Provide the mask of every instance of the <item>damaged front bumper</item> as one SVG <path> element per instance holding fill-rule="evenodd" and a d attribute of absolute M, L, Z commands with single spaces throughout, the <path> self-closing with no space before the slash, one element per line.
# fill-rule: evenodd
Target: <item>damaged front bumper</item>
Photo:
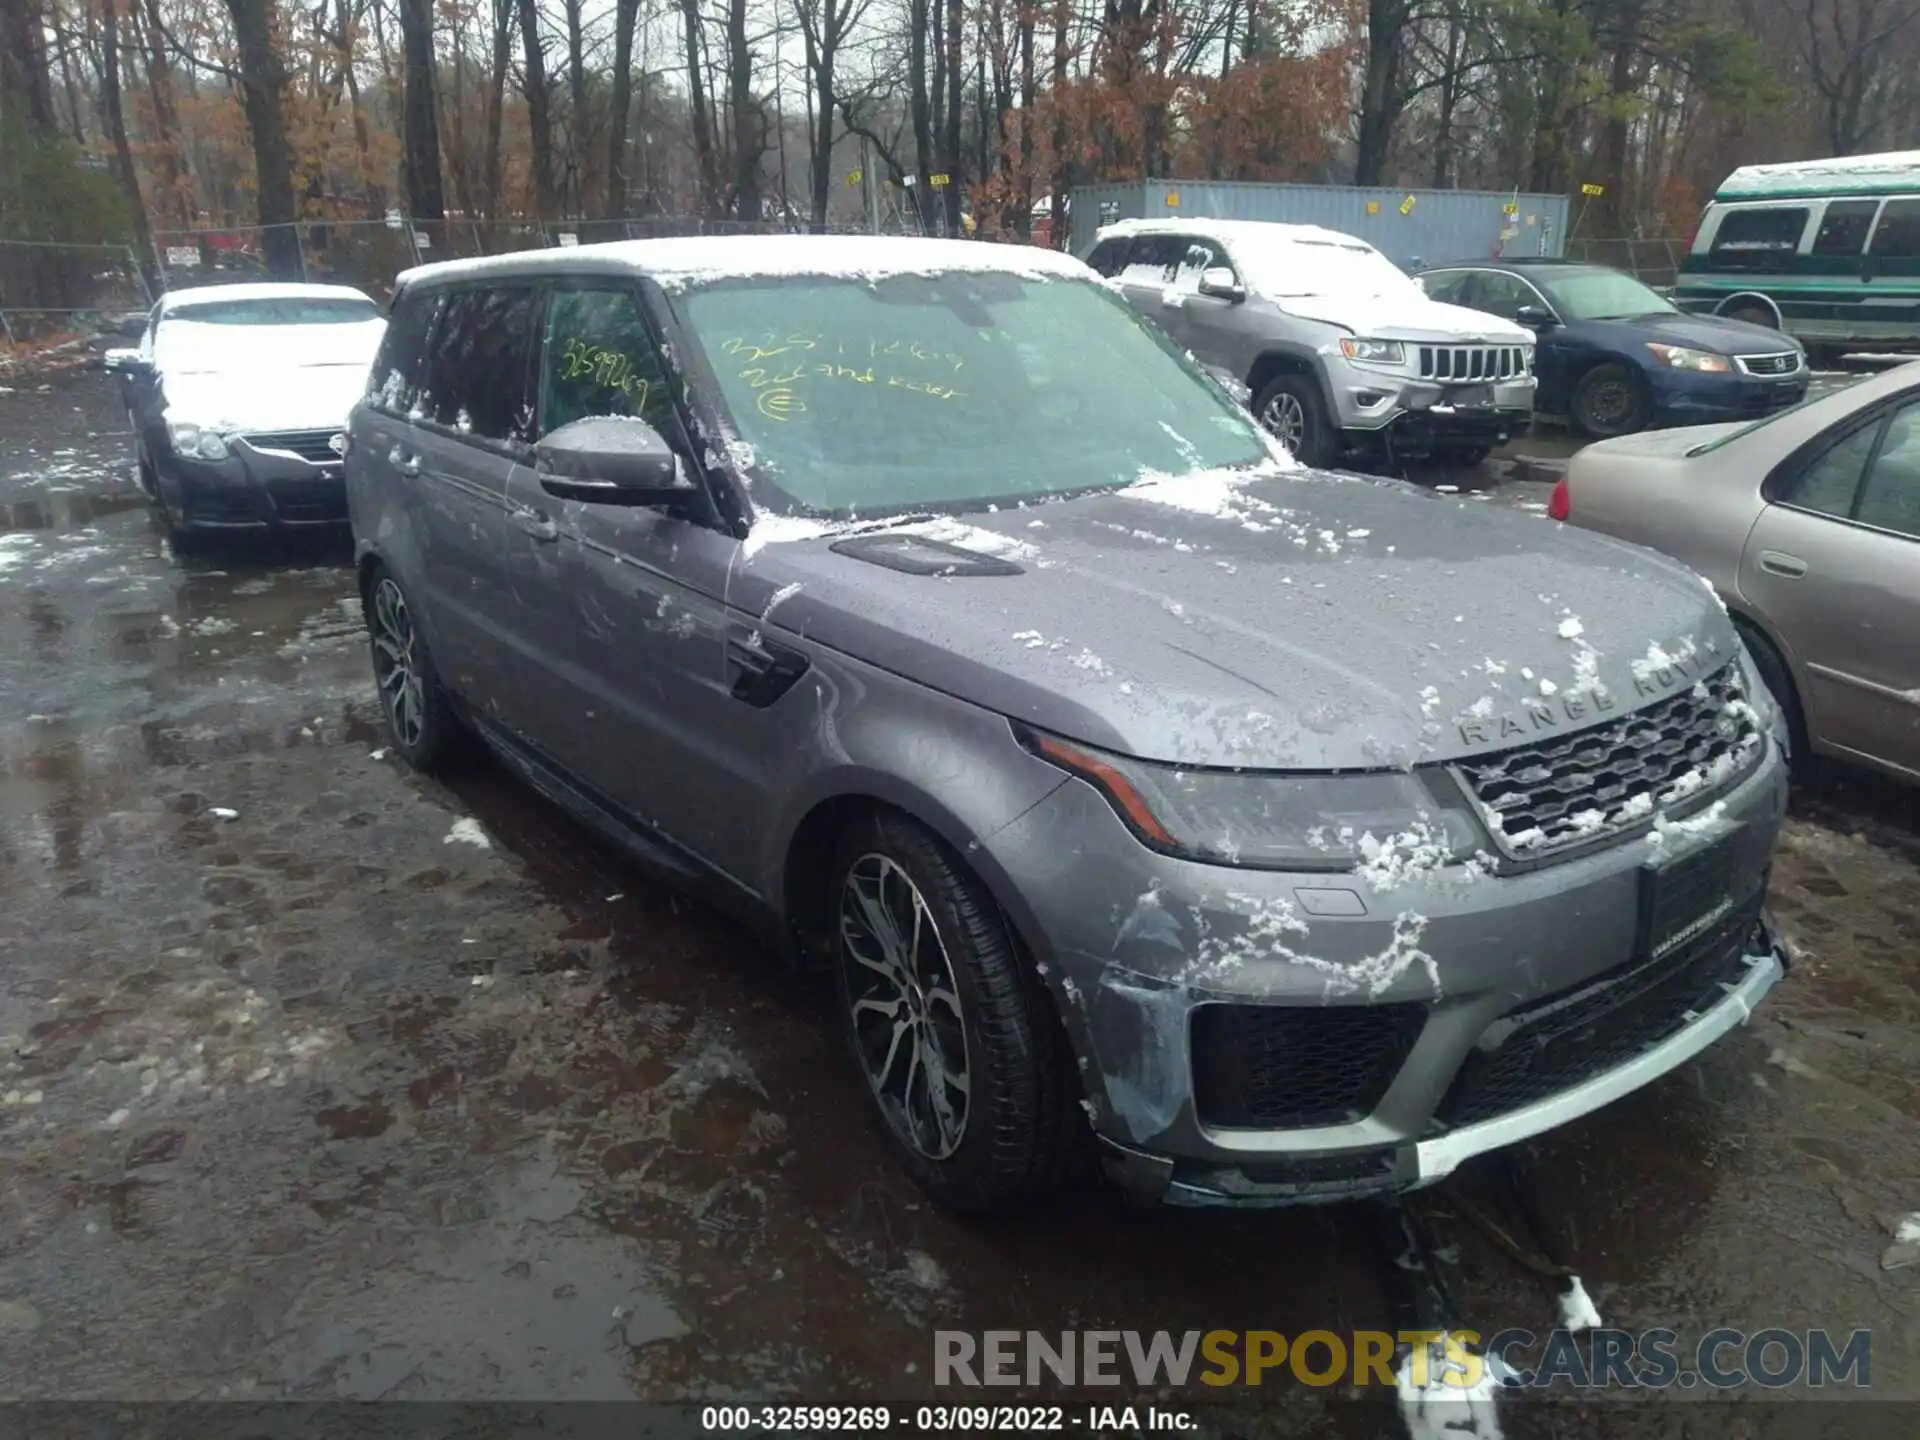
<path fill-rule="evenodd" d="M 1760 1002 L 1785 975 L 1791 961 L 1764 913 L 1740 954 L 1741 976 L 1722 985 L 1722 998 L 1705 1009 L 1691 1012 L 1682 1028 L 1654 1042 L 1636 1057 L 1531 1105 L 1422 1139 L 1325 1154 L 1296 1154 L 1283 1160 L 1224 1165 L 1179 1161 L 1102 1139 L 1102 1162 L 1109 1177 L 1134 1201 L 1189 1206 L 1268 1206 L 1324 1202 L 1420 1188 L 1439 1181 L 1473 1157 L 1544 1134 L 1630 1094 L 1680 1066 L 1747 1021 Z"/>
<path fill-rule="evenodd" d="M 1102 797 L 1083 784 L 1066 784 L 986 843 L 1006 871 L 1043 882 L 1023 889 L 1023 921 L 1075 1048 L 1090 1114 L 1112 1178 L 1138 1199 L 1183 1204 L 1278 1205 L 1329 1201 L 1414 1188 L 1437 1181 L 1472 1156 L 1534 1136 L 1594 1110 L 1673 1069 L 1739 1024 L 1786 971 L 1785 956 L 1761 908 L 1786 796 L 1785 758 L 1774 739 L 1758 763 L 1711 802 L 1711 813 L 1657 840 L 1637 833 L 1548 865 L 1489 872 L 1449 864 L 1378 890 L 1357 874 L 1237 870 L 1154 854 L 1133 842 Z M 1653 943 L 1646 918 L 1684 873 L 1688 889 Z"/>

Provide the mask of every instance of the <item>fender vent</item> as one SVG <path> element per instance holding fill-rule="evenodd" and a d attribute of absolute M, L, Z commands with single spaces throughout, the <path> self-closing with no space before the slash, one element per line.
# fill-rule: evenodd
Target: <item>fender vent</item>
<path fill-rule="evenodd" d="M 947 542 L 910 534 L 880 533 L 852 537 L 836 542 L 830 547 L 834 552 L 904 573 L 926 576 L 1005 576 L 1023 574 L 1022 567 L 1000 558 L 969 550 Z"/>

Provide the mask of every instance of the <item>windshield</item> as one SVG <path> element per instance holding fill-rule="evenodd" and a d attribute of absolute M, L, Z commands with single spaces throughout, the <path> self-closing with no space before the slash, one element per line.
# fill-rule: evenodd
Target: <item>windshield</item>
<path fill-rule="evenodd" d="M 169 312 L 165 321 L 213 325 L 248 326 L 276 326 L 362 323 L 380 318 L 380 310 L 371 299 L 344 297 L 295 297 L 288 298 L 212 301 L 180 307 Z"/>
<path fill-rule="evenodd" d="M 1553 277 L 1540 276 L 1539 283 L 1563 321 L 1596 320 L 1675 312 L 1676 307 L 1649 287 L 1631 276 L 1611 271 L 1571 272 Z"/>
<path fill-rule="evenodd" d="M 1235 240 L 1231 246 L 1233 257 L 1251 287 L 1267 297 L 1344 296 L 1406 296 L 1425 298 L 1415 282 L 1378 251 L 1366 246 L 1290 239 L 1256 244 Z"/>
<path fill-rule="evenodd" d="M 736 433 L 751 449 L 754 480 L 778 492 L 773 506 L 843 517 L 933 509 L 956 511 L 1130 483 L 1143 474 L 1253 465 L 1271 455 L 1250 419 L 1106 288 L 1078 279 L 1039 280 L 1000 273 L 953 273 L 936 276 L 898 276 L 872 281 L 809 277 L 718 282 L 692 292 L 683 301 L 685 319 Z"/>

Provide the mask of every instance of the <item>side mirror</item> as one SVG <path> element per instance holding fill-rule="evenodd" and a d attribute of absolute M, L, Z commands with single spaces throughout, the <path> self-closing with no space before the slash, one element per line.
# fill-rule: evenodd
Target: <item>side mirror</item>
<path fill-rule="evenodd" d="M 136 349 L 108 349 L 102 357 L 102 368 L 109 372 L 131 377 L 147 377 L 154 373 L 153 363 Z"/>
<path fill-rule="evenodd" d="M 559 498 L 590 503 L 641 507 L 674 505 L 697 497 L 700 489 L 682 475 L 674 453 L 655 429 L 638 418 L 602 416 L 582 418 L 555 430 L 535 445 L 536 472 L 544 491 Z"/>
<path fill-rule="evenodd" d="M 1246 292 L 1231 268 L 1222 266 L 1205 269 L 1199 278 L 1198 291 L 1202 295 L 1238 303 L 1246 298 Z"/>
<path fill-rule="evenodd" d="M 1557 320 L 1549 311 L 1537 306 L 1522 306 L 1515 313 L 1515 321 L 1525 327 L 1536 331 L 1551 328 L 1557 325 Z"/>

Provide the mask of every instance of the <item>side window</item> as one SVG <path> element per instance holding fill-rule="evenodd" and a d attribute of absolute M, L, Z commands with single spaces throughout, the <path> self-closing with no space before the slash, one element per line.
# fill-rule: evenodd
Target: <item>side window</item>
<path fill-rule="evenodd" d="M 1920 540 L 1920 402 L 1897 411 L 1889 420 L 1879 452 L 1867 476 L 1855 516 L 1859 522 Z"/>
<path fill-rule="evenodd" d="M 520 442 L 532 438 L 532 406 L 528 391 L 534 298 L 532 288 L 506 287 L 460 291 L 450 294 L 433 337 L 420 408 L 432 422 L 484 439 Z"/>
<path fill-rule="evenodd" d="M 1188 243 L 1185 237 L 1155 233 L 1135 237 L 1120 278 L 1129 282 L 1146 285 L 1163 285 L 1170 283 L 1174 270 L 1184 255 Z"/>
<path fill-rule="evenodd" d="M 1419 282 L 1428 297 L 1439 302 L 1453 304 L 1465 304 L 1463 295 L 1470 272 L 1456 272 L 1433 273 L 1419 278 Z"/>
<path fill-rule="evenodd" d="M 1521 282 L 1511 276 L 1497 272 L 1481 271 L 1474 274 L 1472 307 L 1505 319 L 1515 319 L 1523 304 L 1531 303 L 1531 294 Z"/>
<path fill-rule="evenodd" d="M 1811 212 L 1804 206 L 1760 206 L 1727 211 L 1720 220 L 1709 254 L 1719 268 L 1762 270 L 1788 270 Z"/>
<path fill-rule="evenodd" d="M 1877 259 L 1920 259 L 1920 198 L 1888 200 L 1883 207 L 1868 252 Z"/>
<path fill-rule="evenodd" d="M 1131 241 L 1123 236 L 1099 242 L 1089 256 L 1087 264 L 1099 274 L 1110 277 L 1124 269 Z"/>
<path fill-rule="evenodd" d="M 644 420 L 670 439 L 678 432 L 674 406 L 666 372 L 635 295 L 624 289 L 561 290 L 551 293 L 540 373 L 540 434 L 544 434 L 587 416 L 633 416 Z"/>
<path fill-rule="evenodd" d="M 1879 202 L 1875 200 L 1858 201 L 1834 201 L 1827 204 L 1811 248 L 1812 256 L 1858 258 L 1864 248 Z"/>
<path fill-rule="evenodd" d="M 1174 283 L 1182 289 L 1197 289 L 1201 275 L 1209 268 L 1219 267 L 1232 268 L 1223 246 L 1212 240 L 1194 240 L 1187 243 L 1178 265 Z"/>
<path fill-rule="evenodd" d="M 406 415 L 420 393 L 430 334 L 443 302 L 441 293 L 404 290 L 396 297 L 378 355 L 369 373 L 368 401 L 387 412 Z"/>
<path fill-rule="evenodd" d="M 1795 507 L 1843 519 L 1850 517 L 1861 478 L 1881 428 L 1879 424 L 1868 424 L 1856 430 L 1825 451 L 1800 477 L 1788 497 L 1788 503 Z"/>

